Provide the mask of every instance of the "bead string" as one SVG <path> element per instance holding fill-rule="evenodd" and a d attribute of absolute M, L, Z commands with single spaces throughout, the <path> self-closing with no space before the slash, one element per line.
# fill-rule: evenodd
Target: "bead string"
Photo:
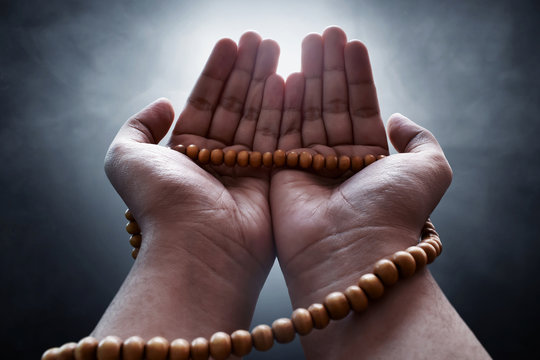
<path fill-rule="evenodd" d="M 76 360 L 118 360 L 122 359 L 143 360 L 207 360 L 211 355 L 215 360 L 227 359 L 230 355 L 245 356 L 254 348 L 259 351 L 269 350 L 275 343 L 287 343 L 292 341 L 297 333 L 302 336 L 309 334 L 314 329 L 324 329 L 330 321 L 344 319 L 351 311 L 362 314 L 367 308 L 370 301 L 376 300 L 383 296 L 386 287 L 392 286 L 400 279 L 408 278 L 428 264 L 432 263 L 442 252 L 442 242 L 429 218 L 423 226 L 419 243 L 376 262 L 371 273 L 363 274 L 356 284 L 350 286 L 343 292 L 333 292 L 326 296 L 323 303 L 315 303 L 306 308 L 298 308 L 293 311 L 290 318 L 281 318 L 274 321 L 271 327 L 265 324 L 254 327 L 251 332 L 244 330 L 237 330 L 230 334 L 223 332 L 217 332 L 208 339 L 201 337 L 194 339 L 191 343 L 184 339 L 176 339 L 170 342 L 159 335 L 145 342 L 141 337 L 133 336 L 123 341 L 117 336 L 108 336 L 99 341 L 92 337 L 85 337 L 77 343 L 71 342 L 45 351 L 41 360 L 55 360 L 59 359 Z M 132 255 L 136 259 L 142 238 L 139 227 L 128 208 L 125 215 L 129 222 L 126 228 L 132 236 L 130 242 L 134 248 Z"/>

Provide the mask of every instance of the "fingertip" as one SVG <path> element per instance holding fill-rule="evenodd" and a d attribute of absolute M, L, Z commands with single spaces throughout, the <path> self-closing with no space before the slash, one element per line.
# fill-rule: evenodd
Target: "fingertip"
<path fill-rule="evenodd" d="M 274 87 L 280 85 L 284 88 L 285 82 L 282 76 L 278 74 L 274 73 L 275 74 L 270 75 L 267 80 L 266 80 L 269 85 Z"/>
<path fill-rule="evenodd" d="M 308 33 L 310 34 L 306 35 L 302 41 L 302 49 L 304 49 L 306 47 L 321 44 L 322 46 L 322 37 L 320 34 L 316 33 Z"/>
<path fill-rule="evenodd" d="M 174 120 L 175 114 L 174 108 L 171 102 L 168 98 L 162 97 L 161 97 L 157 99 L 150 105 L 154 105 L 163 116 L 168 117 L 171 121 Z"/>
<path fill-rule="evenodd" d="M 259 43 L 262 41 L 262 37 L 256 31 L 252 30 L 248 30 L 242 34 L 239 40 L 239 44 L 244 42 L 251 43 Z"/>
<path fill-rule="evenodd" d="M 214 53 L 219 53 L 221 56 L 229 58 L 232 57 L 236 57 L 237 47 L 237 45 L 235 41 L 229 38 L 223 38 L 218 41 L 214 47 Z"/>
<path fill-rule="evenodd" d="M 263 48 L 268 49 L 266 50 L 270 52 L 275 56 L 279 56 L 280 52 L 280 48 L 278 43 L 275 40 L 271 39 L 263 39 L 261 43 L 261 48 Z"/>
<path fill-rule="evenodd" d="M 287 78 L 286 82 L 287 86 L 289 84 L 293 85 L 297 84 L 301 82 L 302 84 L 304 81 L 304 76 L 302 72 L 294 72 L 296 73 L 291 73 Z"/>
<path fill-rule="evenodd" d="M 323 31 L 322 37 L 323 41 L 328 41 L 326 40 L 333 39 L 338 40 L 344 43 L 346 43 L 347 39 L 347 36 L 343 29 L 337 26 L 333 25 L 328 27 Z"/>

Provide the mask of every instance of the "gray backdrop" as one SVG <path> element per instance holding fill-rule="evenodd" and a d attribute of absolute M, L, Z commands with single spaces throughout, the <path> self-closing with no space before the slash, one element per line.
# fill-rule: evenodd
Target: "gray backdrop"
<path fill-rule="evenodd" d="M 307 32 L 321 32 L 327 25 L 340 24 L 351 38 L 362 39 L 370 50 L 384 118 L 399 111 L 433 131 L 441 143 L 454 170 L 454 182 L 433 216 L 445 244 L 444 254 L 431 268 L 442 289 L 490 353 L 497 358 L 540 356 L 537 343 L 539 316 L 538 306 L 539 210 L 539 86 L 538 5 L 533 1 L 358 1 L 298 2 L 274 0 L 265 5 L 244 1 L 202 1 L 185 3 L 170 1 L 14 1 L 1 3 L 0 46 L 1 249 L 1 358 L 37 358 L 45 348 L 83 337 L 91 331 L 132 265 L 123 215 L 125 207 L 108 182 L 102 168 L 104 153 L 123 120 L 159 96 L 170 97 L 178 114 L 215 41 L 222 37 L 237 39 L 244 30 L 254 29 L 282 44 L 282 63 L 278 71 L 285 75 L 299 68 L 300 41 Z M 275 266 L 264 288 L 255 315 L 254 323 L 268 322 L 291 311 L 280 269 Z M 253 352 L 248 359 L 301 358 L 299 343 L 278 346 L 266 354 Z"/>

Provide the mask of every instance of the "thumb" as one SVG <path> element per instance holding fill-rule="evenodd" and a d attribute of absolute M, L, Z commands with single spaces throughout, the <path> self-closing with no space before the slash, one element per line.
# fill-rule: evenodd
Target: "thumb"
<path fill-rule="evenodd" d="M 174 110 L 169 100 L 165 98 L 160 98 L 147 106 L 124 123 L 114 140 L 112 146 L 116 143 L 135 142 L 142 143 L 157 144 L 167 133 L 174 119 Z"/>
<path fill-rule="evenodd" d="M 406 117 L 398 113 L 391 115 L 387 125 L 389 137 L 395 149 L 399 152 L 408 152 L 415 153 L 431 151 L 437 152 L 442 154 L 442 150 L 439 144 L 433 135 L 426 129 L 421 127 Z"/>

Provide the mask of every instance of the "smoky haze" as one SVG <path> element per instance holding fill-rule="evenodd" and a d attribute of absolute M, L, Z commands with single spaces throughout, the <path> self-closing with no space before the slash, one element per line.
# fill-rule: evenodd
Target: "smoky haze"
<path fill-rule="evenodd" d="M 537 339 L 539 285 L 538 280 L 540 169 L 539 165 L 540 105 L 539 7 L 534 1 L 319 1 L 299 2 L 276 0 L 263 5 L 252 1 L 76 1 L 14 1 L 1 3 L 0 43 L 1 171 L 2 322 L 0 339 L 5 358 L 38 358 L 46 348 L 82 338 L 92 330 L 132 265 L 122 212 L 126 208 L 105 177 L 102 161 L 108 146 L 124 120 L 159 96 L 170 98 L 178 115 L 214 43 L 223 36 L 237 40 L 244 30 L 256 30 L 265 38 L 274 38 L 281 46 L 280 75 L 300 70 L 300 42 L 308 32 L 322 32 L 327 25 L 340 25 L 351 39 L 360 39 L 369 47 L 383 118 L 399 111 L 434 132 L 454 169 L 454 182 L 432 216 L 445 244 L 444 254 L 430 269 L 451 302 L 494 358 L 540 357 Z M 269 323 L 278 317 L 290 315 L 291 307 L 278 264 L 273 268 L 258 303 L 253 323 Z M 253 352 L 246 359 L 302 359 L 298 338 L 291 344 L 277 346 L 267 353 Z"/>

